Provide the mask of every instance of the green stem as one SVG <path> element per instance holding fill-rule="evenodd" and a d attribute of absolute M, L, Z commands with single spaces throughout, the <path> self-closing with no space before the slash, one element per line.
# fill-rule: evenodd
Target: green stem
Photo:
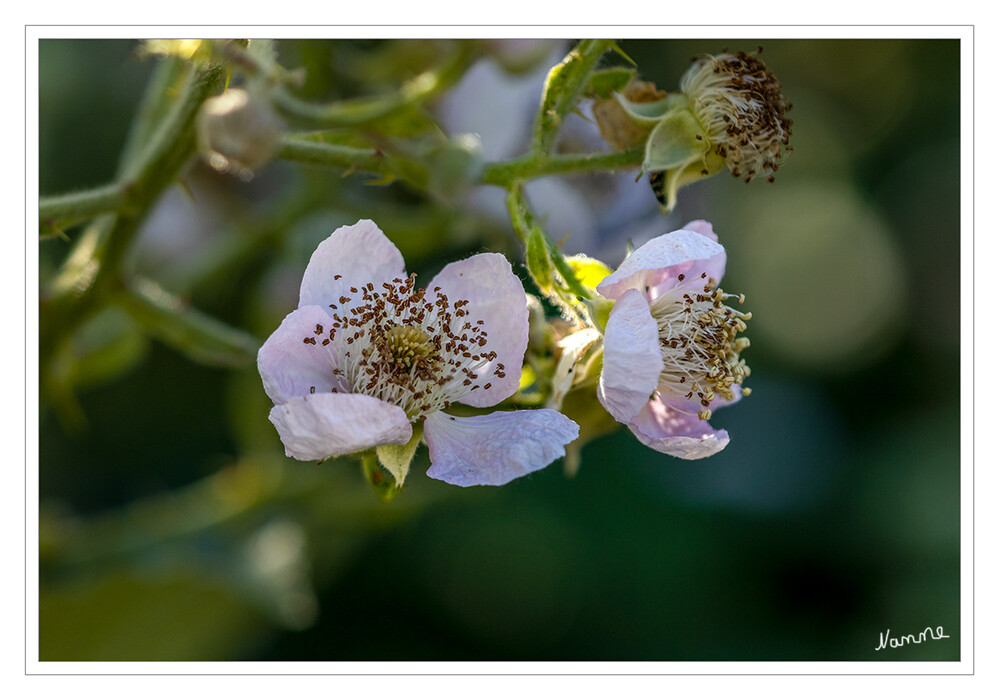
<path fill-rule="evenodd" d="M 135 279 L 126 290 L 117 297 L 118 302 L 149 335 L 157 338 L 201 364 L 221 366 L 245 366 L 253 363 L 260 345 L 256 338 L 189 307 L 151 280 Z"/>
<path fill-rule="evenodd" d="M 377 149 L 351 147 L 308 140 L 300 137 L 286 136 L 282 141 L 277 154 L 278 158 L 292 161 L 340 167 L 350 170 L 360 170 L 383 174 L 388 172 L 384 158 Z"/>
<path fill-rule="evenodd" d="M 558 133 L 564 121 L 573 110 L 581 92 L 585 87 L 590 75 L 605 52 L 614 46 L 614 41 L 589 39 L 580 42 L 559 64 L 552 68 L 547 77 L 541 104 L 536 120 L 532 139 L 531 150 L 535 153 L 550 153 L 554 147 Z"/>
<path fill-rule="evenodd" d="M 120 268 L 125 255 L 142 222 L 160 195 L 176 178 L 195 150 L 194 122 L 198 109 L 206 99 L 222 90 L 225 74 L 221 66 L 214 65 L 194 73 L 142 152 L 132 161 L 123 166 L 121 176 L 129 195 L 129 208 L 117 214 L 99 217 L 86 229 L 43 298 L 40 316 L 40 345 L 43 365 L 65 338 L 116 292 L 121 283 Z"/>
<path fill-rule="evenodd" d="M 168 113 L 178 92 L 177 88 L 193 70 L 190 63 L 175 57 L 169 57 L 159 60 L 145 89 L 141 102 L 130 127 L 126 141 L 119 158 L 118 174 L 120 175 L 133 164 L 152 134 Z"/>
<path fill-rule="evenodd" d="M 513 183 L 551 175 L 575 173 L 598 172 L 638 167 L 641 163 L 644 153 L 642 147 L 621 152 L 555 155 L 551 156 L 533 153 L 513 160 L 486 164 L 481 177 L 483 183 L 509 188 Z"/>
<path fill-rule="evenodd" d="M 114 183 L 93 189 L 61 195 L 39 198 L 39 219 L 52 225 L 56 220 L 69 218 L 84 219 L 105 213 L 118 211 L 125 208 L 129 200 L 129 188 L 118 183 Z"/>
<path fill-rule="evenodd" d="M 274 90 L 273 99 L 275 107 L 289 117 L 297 118 L 320 127 L 330 128 L 353 127 L 369 123 L 408 106 L 418 105 L 442 92 L 460 79 L 471 60 L 473 54 L 468 42 L 461 41 L 449 60 L 441 67 L 421 73 L 394 92 L 373 97 L 357 98 L 325 104 L 310 103 L 293 96 L 282 86 Z"/>
<path fill-rule="evenodd" d="M 550 259 L 571 293 L 582 299 L 591 299 L 591 294 L 579 280 L 574 271 L 564 257 L 561 251 L 550 239 L 538 223 L 526 200 L 522 187 L 518 184 L 510 188 L 507 199 L 507 204 L 514 230 L 526 249 L 531 230 L 538 229 L 542 231 Z"/>

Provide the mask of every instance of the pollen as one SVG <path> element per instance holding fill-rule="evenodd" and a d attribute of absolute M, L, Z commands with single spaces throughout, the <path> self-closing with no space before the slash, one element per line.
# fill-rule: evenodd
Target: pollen
<path fill-rule="evenodd" d="M 650 309 L 659 329 L 660 348 L 665 362 L 657 387 L 662 394 L 674 398 L 699 403 L 698 416 L 705 420 L 711 415 L 710 405 L 718 396 L 733 401 L 736 390 L 747 396 L 749 389 L 740 387 L 750 374 L 750 369 L 740 355 L 751 343 L 744 335 L 751 315 L 734 309 L 727 303 L 742 304 L 745 295 L 726 293 L 709 279 L 701 286 L 676 286 L 651 302 Z"/>

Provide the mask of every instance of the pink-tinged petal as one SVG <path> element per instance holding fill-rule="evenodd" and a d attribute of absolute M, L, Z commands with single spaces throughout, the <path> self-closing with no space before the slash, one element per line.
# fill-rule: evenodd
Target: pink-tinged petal
<path fill-rule="evenodd" d="M 699 419 L 694 415 L 679 412 L 659 401 L 658 397 L 649 402 L 632 423 L 628 427 L 640 442 L 657 451 L 683 459 L 698 459 L 710 456 L 722 450 L 729 442 L 729 437 L 726 431 L 713 429 L 707 422 Z"/>
<path fill-rule="evenodd" d="M 528 313 L 523 285 L 504 256 L 493 253 L 483 253 L 448 265 L 428 284 L 428 298 L 433 299 L 434 290 L 438 287 L 452 305 L 460 299 L 471 302 L 463 309 L 469 314 L 453 320 L 452 329 L 460 336 L 459 330 L 465 321 L 482 327 L 487 334 L 485 346 L 471 350 L 496 352 L 496 358 L 478 371 L 480 387 L 458 399 L 462 403 L 477 407 L 492 406 L 512 395 L 519 388 L 519 377 L 528 340 Z M 487 383 L 491 384 L 489 389 L 482 388 Z"/>
<path fill-rule="evenodd" d="M 458 417 L 439 412 L 429 415 L 424 424 L 424 434 L 432 464 L 427 473 L 429 477 L 459 486 L 488 485 L 503 485 L 517 478 L 541 469 L 565 454 L 565 445 L 578 437 L 579 429 L 576 423 L 550 408 L 506 412 L 498 411 L 491 414 L 471 417 Z"/>
<path fill-rule="evenodd" d="M 302 278 L 299 306 L 316 305 L 326 308 L 329 304 L 334 303 L 345 293 L 349 296 L 351 286 L 357 288 L 370 282 L 380 289 L 380 283 L 399 277 L 405 277 L 405 265 L 402 255 L 395 246 L 371 220 L 362 220 L 353 225 L 340 227 L 316 248 Z"/>
<path fill-rule="evenodd" d="M 663 359 L 659 344 L 659 332 L 657 324 L 650 311 L 648 301 L 641 292 L 632 289 L 625 291 L 612 308 L 605 331 L 603 365 L 597 392 L 598 398 L 607 411 L 619 422 L 628 423 L 636 416 L 648 402 L 658 383 L 663 367 Z"/>
<path fill-rule="evenodd" d="M 269 418 L 276 428 L 285 447 L 286 455 L 304 461 L 318 460 L 359 451 L 383 444 L 405 444 L 412 438 L 412 426 L 404 411 L 399 407 L 363 394 L 319 393 L 291 399 L 272 408 Z"/>
<path fill-rule="evenodd" d="M 717 243 L 718 237 L 713 231 L 713 227 L 711 223 L 705 220 L 695 220 L 690 222 L 689 222 L 682 227 L 683 230 L 693 231 L 709 238 Z"/>
<path fill-rule="evenodd" d="M 274 403 L 283 403 L 296 396 L 329 393 L 334 387 L 341 391 L 347 389 L 333 373 L 337 360 L 334 350 L 340 343 L 333 341 L 324 346 L 323 341 L 328 340 L 331 320 L 325 310 L 318 306 L 306 306 L 298 309 L 287 315 L 280 325 L 265 342 L 258 352 L 257 363 L 266 393 Z M 305 338 L 313 339 L 315 344 L 303 342 Z"/>
<path fill-rule="evenodd" d="M 672 286 L 680 273 L 691 279 L 705 272 L 719 282 L 725 266 L 725 252 L 723 247 L 709 237 L 696 232 L 681 229 L 652 239 L 636 250 L 612 273 L 597 286 L 597 291 L 607 298 L 618 299 L 627 289 L 636 289 L 641 291 L 652 290 L 665 283 Z"/>

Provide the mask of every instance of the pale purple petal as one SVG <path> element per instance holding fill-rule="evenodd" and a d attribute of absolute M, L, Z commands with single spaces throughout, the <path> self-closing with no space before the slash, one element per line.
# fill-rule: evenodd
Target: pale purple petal
<path fill-rule="evenodd" d="M 424 434 L 432 464 L 427 476 L 458 486 L 502 485 L 527 474 L 541 469 L 565 454 L 565 445 L 578 437 L 579 428 L 574 422 L 554 410 L 538 409 L 506 412 L 498 411 L 488 415 L 465 417 L 451 416 L 439 411 L 426 417 Z"/>
<path fill-rule="evenodd" d="M 357 288 L 371 281 L 380 290 L 380 283 L 405 276 L 405 265 L 402 255 L 395 246 L 371 220 L 362 220 L 353 225 L 340 227 L 316 248 L 302 278 L 299 306 L 316 305 L 325 307 L 335 302 L 353 286 Z M 341 279 L 334 279 L 338 274 Z"/>
<path fill-rule="evenodd" d="M 463 308 L 469 315 L 454 319 L 451 329 L 459 335 L 462 324 L 467 321 L 484 329 L 487 335 L 485 344 L 480 350 L 496 352 L 497 357 L 478 371 L 481 387 L 458 399 L 462 403 L 477 407 L 492 406 L 513 394 L 519 387 L 520 372 L 528 340 L 528 314 L 523 286 L 507 259 L 502 254 L 484 253 L 448 265 L 427 285 L 428 297 L 432 301 L 435 288 L 440 287 L 440 294 L 445 295 L 451 304 L 459 300 L 469 300 L 469 304 Z M 482 388 L 487 382 L 491 385 L 489 389 Z"/>
<path fill-rule="evenodd" d="M 600 402 L 615 419 L 624 423 L 630 422 L 642 409 L 657 386 L 663 367 L 663 359 L 659 344 L 659 329 L 651 314 L 647 300 L 641 292 L 629 288 L 624 293 L 611 310 L 605 332 L 603 366 L 597 392 Z"/>
<path fill-rule="evenodd" d="M 717 243 L 718 237 L 713 231 L 713 227 L 711 223 L 705 220 L 695 220 L 690 222 L 689 222 L 682 227 L 683 230 L 693 231 L 709 238 Z"/>
<path fill-rule="evenodd" d="M 257 363 L 266 393 L 274 403 L 282 403 L 293 397 L 316 393 L 328 393 L 335 387 L 342 392 L 346 388 L 333 373 L 337 360 L 333 349 L 340 344 L 334 340 L 325 346 L 321 343 L 328 338 L 331 320 L 325 309 L 318 306 L 304 306 L 287 315 L 280 325 L 265 342 L 258 352 Z M 304 338 L 315 339 L 315 344 L 305 343 Z"/>
<path fill-rule="evenodd" d="M 722 246 L 701 233 L 681 229 L 652 239 L 636 250 L 612 273 L 597 286 L 597 291 L 607 298 L 618 299 L 627 289 L 652 290 L 665 283 L 673 287 L 679 274 L 684 274 L 689 284 L 704 271 L 718 283 L 724 271 L 725 252 Z"/>
<path fill-rule="evenodd" d="M 706 421 L 700 420 L 697 416 L 679 412 L 663 403 L 656 397 L 647 404 L 636 418 L 628 427 L 640 442 L 653 449 L 672 456 L 684 459 L 698 459 L 710 456 L 722 450 L 729 442 L 729 437 L 726 431 L 713 429 Z"/>
<path fill-rule="evenodd" d="M 399 407 L 362 394 L 319 393 L 291 399 L 272 408 L 269 418 L 276 428 L 285 447 L 286 455 L 304 461 L 318 460 L 355 452 L 383 444 L 405 444 L 412 438 L 412 426 L 404 411 Z"/>

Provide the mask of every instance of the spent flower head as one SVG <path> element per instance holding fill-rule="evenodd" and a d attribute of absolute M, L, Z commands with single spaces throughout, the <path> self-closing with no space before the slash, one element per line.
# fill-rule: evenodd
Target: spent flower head
<path fill-rule="evenodd" d="M 723 449 L 730 440 L 726 431 L 713 429 L 708 422 L 714 409 L 736 402 L 750 390 L 741 386 L 751 371 L 739 354 L 750 344 L 742 335 L 751 316 L 732 307 L 743 303 L 743 296 L 725 293 L 718 285 L 725 270 L 726 254 L 708 222 L 695 220 L 679 230 L 657 237 L 639 248 L 597 286 L 597 291 L 615 302 L 605 327 L 603 367 L 598 388 L 598 399 L 614 418 L 627 425 L 641 442 L 661 452 L 686 459 L 703 458 Z"/>
<path fill-rule="evenodd" d="M 680 90 L 687 96 L 690 108 L 706 131 L 706 136 L 714 152 L 725 159 L 726 165 L 735 177 L 744 177 L 747 183 L 760 174 L 776 172 L 790 137 L 792 121 L 786 115 L 791 106 L 785 99 L 778 81 L 770 70 L 756 54 L 739 53 L 698 57 L 680 80 Z"/>
<path fill-rule="evenodd" d="M 427 475 L 455 485 L 500 485 L 542 468 L 564 454 L 564 445 L 577 437 L 577 425 L 554 410 L 497 411 L 487 415 L 459 416 L 448 412 L 457 401 L 476 408 L 494 406 L 518 390 L 521 366 L 528 341 L 528 313 L 524 288 L 504 256 L 485 252 L 446 266 L 425 289 L 416 287 L 415 275 L 406 276 L 402 255 L 371 220 L 339 228 L 315 250 L 302 280 L 299 308 L 288 315 L 259 351 L 258 365 L 266 393 L 276 403 L 268 416 L 277 429 L 288 456 L 303 460 L 317 460 L 376 448 L 409 445 L 409 460 L 421 435 L 428 446 L 432 465 Z M 401 486 L 410 462 L 388 463 L 380 450 L 382 462 Z"/>
<path fill-rule="evenodd" d="M 681 79 L 679 91 L 654 99 L 657 94 L 648 84 L 635 82 L 613 96 L 616 106 L 607 100 L 597 103 L 598 121 L 607 140 L 618 149 L 645 144 L 642 172 L 648 173 L 652 187 L 665 212 L 674 209 L 679 187 L 710 176 L 727 167 L 734 176 L 750 181 L 757 176 L 766 174 L 770 182 L 788 150 L 792 121 L 786 116 L 790 108 L 774 75 L 758 56 L 741 52 L 696 58 Z"/>

